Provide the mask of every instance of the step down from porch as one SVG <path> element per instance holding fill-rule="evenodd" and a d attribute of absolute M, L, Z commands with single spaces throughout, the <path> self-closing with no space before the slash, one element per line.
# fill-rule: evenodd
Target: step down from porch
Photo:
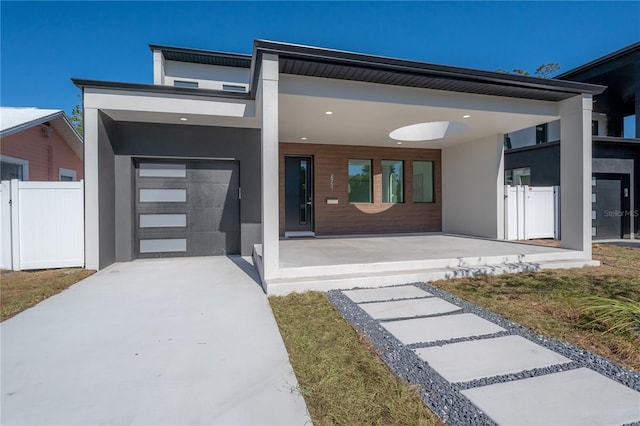
<path fill-rule="evenodd" d="M 364 269 L 360 272 L 298 276 L 286 276 L 286 268 L 280 270 L 285 272 L 284 277 L 269 280 L 266 286 L 267 293 L 271 295 L 284 295 L 295 291 L 302 292 L 311 290 L 326 291 L 333 289 L 342 289 L 376 287 L 403 284 L 415 282 L 428 282 L 437 280 L 467 277 L 485 274 L 497 275 L 507 273 L 512 273 L 552 269 L 578 268 L 586 266 L 598 266 L 600 262 L 579 258 L 571 258 L 556 260 L 541 260 L 534 262 L 520 262 L 451 267 L 439 267 L 420 269 L 410 269 L 380 270 Z M 392 267 L 388 263 L 386 267 Z"/>

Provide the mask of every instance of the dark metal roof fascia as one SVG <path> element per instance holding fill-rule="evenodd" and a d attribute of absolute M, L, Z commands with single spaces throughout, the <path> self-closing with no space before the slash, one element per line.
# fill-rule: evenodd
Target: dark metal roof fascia
<path fill-rule="evenodd" d="M 195 55 L 208 57 L 222 59 L 230 59 L 238 62 L 238 67 L 249 68 L 252 59 L 252 55 L 235 53 L 215 51 L 196 49 L 149 44 L 149 48 L 152 50 L 160 50 L 165 57 L 165 52 L 169 52 L 184 55 Z M 186 62 L 192 62 L 190 61 L 185 61 Z"/>
<path fill-rule="evenodd" d="M 527 146 L 508 149 L 505 149 L 505 154 L 515 153 L 541 149 L 549 148 L 560 145 L 560 140 L 556 141 L 553 141 L 532 145 Z"/>
<path fill-rule="evenodd" d="M 196 88 L 188 88 L 169 86 L 132 83 L 115 82 L 72 78 L 72 82 L 80 89 L 87 87 L 135 91 L 153 93 L 158 93 L 178 95 L 185 95 L 207 97 L 217 97 L 233 99 L 243 99 L 248 100 L 252 99 L 249 93 L 243 92 L 230 92 L 226 91 Z"/>
<path fill-rule="evenodd" d="M 587 63 L 565 72 L 555 77 L 557 79 L 565 79 L 570 78 L 574 75 L 579 74 L 590 69 L 598 66 L 605 63 L 625 56 L 636 52 L 636 51 L 640 52 L 640 41 L 630 45 Z"/>
<path fill-rule="evenodd" d="M 64 111 L 58 111 L 58 112 L 23 123 L 19 124 L 15 126 L 4 130 L 0 133 L 0 137 L 6 137 L 32 127 L 38 125 L 45 123 L 64 116 Z"/>
<path fill-rule="evenodd" d="M 447 66 L 407 60 L 362 54 L 358 53 L 262 40 L 255 40 L 254 45 L 254 59 L 257 53 L 271 53 L 292 59 L 304 59 L 318 62 L 381 69 L 391 71 L 436 76 L 443 78 L 472 81 L 483 83 L 514 86 L 579 94 L 585 93 L 595 95 L 602 93 L 607 88 L 604 86 L 553 79 L 546 79 L 464 68 Z"/>
<path fill-rule="evenodd" d="M 628 138 L 620 137 L 600 136 L 593 136 L 593 142 L 612 143 L 627 144 L 640 145 L 640 138 Z"/>

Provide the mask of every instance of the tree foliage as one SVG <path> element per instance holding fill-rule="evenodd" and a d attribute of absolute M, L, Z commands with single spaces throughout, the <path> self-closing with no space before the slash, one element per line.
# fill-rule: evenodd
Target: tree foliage
<path fill-rule="evenodd" d="M 83 110 L 81 102 L 72 107 L 71 115 L 69 118 L 71 123 L 75 128 L 78 133 L 82 136 L 83 134 Z M 80 100 L 80 95 L 78 95 L 78 99 Z"/>
<path fill-rule="evenodd" d="M 534 76 L 542 78 L 549 78 L 551 74 L 561 69 L 560 65 L 556 63 L 546 63 L 548 64 L 543 64 L 538 67 L 537 68 L 534 73 Z M 498 69 L 497 72 L 519 75 L 528 76 L 532 75 L 529 71 L 522 69 L 513 69 L 512 71 L 508 71 L 503 69 Z"/>

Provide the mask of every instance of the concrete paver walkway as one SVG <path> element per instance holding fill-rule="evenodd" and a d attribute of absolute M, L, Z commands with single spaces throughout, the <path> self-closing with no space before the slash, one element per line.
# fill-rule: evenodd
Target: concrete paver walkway
<path fill-rule="evenodd" d="M 243 258 L 210 257 L 139 261 L 112 265 L 61 293 L 2 323 L 1 380 L 1 425 L 124 425 L 135 424 L 158 425 L 298 425 L 311 424 L 304 401 L 297 389 L 297 382 L 265 295 L 251 276 L 253 269 Z"/>
<path fill-rule="evenodd" d="M 374 289 L 352 290 L 341 292 L 377 322 L 406 348 L 413 352 L 448 383 L 458 398 L 465 398 L 498 425 L 576 425 L 621 424 L 640 422 L 640 393 L 591 369 L 576 363 L 570 358 L 510 332 L 502 326 L 463 309 L 414 285 Z M 423 368 L 414 366 L 404 366 L 408 368 Z M 528 372 L 524 377 L 517 374 Z"/>

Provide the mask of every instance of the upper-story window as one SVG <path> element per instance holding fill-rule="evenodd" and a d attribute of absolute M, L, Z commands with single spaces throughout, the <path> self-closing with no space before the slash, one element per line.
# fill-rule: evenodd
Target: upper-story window
<path fill-rule="evenodd" d="M 198 88 L 198 82 L 194 81 L 188 81 L 178 80 L 174 80 L 174 86 L 177 87 L 196 88 Z"/>
<path fill-rule="evenodd" d="M 223 84 L 222 88 L 223 88 L 224 91 L 243 92 L 247 91 L 246 90 L 245 86 L 239 85 Z"/>
<path fill-rule="evenodd" d="M 535 127 L 536 133 L 536 144 L 539 144 L 547 142 L 548 127 L 547 123 L 543 123 L 545 124 L 538 125 Z"/>

